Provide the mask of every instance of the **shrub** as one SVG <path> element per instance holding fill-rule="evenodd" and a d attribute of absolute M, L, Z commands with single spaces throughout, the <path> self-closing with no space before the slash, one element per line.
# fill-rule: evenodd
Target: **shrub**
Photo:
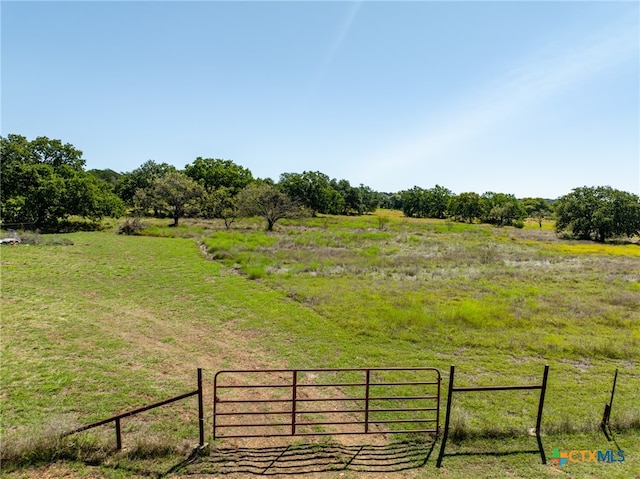
<path fill-rule="evenodd" d="M 135 235 L 139 234 L 144 228 L 139 218 L 130 218 L 126 219 L 124 224 L 118 229 L 118 234 Z"/>

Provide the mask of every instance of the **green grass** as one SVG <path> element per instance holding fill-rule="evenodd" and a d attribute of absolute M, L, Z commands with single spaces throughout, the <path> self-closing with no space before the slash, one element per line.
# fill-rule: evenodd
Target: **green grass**
<path fill-rule="evenodd" d="M 551 230 L 526 227 L 521 230 L 402 218 L 385 213 L 384 231 L 375 215 L 356 218 L 329 217 L 283 221 L 274 233 L 264 233 L 255 222 L 243 222 L 226 231 L 218 224 L 185 221 L 176 229 L 158 222 L 141 237 L 120 236 L 112 232 L 78 233 L 48 238 L 38 244 L 0 249 L 2 268 L 2 433 L 5 444 L 45 428 L 68 429 L 195 388 L 195 367 L 203 367 L 210 380 L 216 370 L 225 368 L 435 366 L 447 377 L 449 365 L 456 364 L 456 385 L 539 384 L 545 363 L 551 367 L 543 425 L 548 455 L 554 448 L 605 448 L 604 435 L 595 432 L 609 395 L 614 369 L 620 370 L 612 420 L 624 449 L 639 451 L 640 267 L 637 245 L 595 245 L 557 240 Z M 486 436 L 506 436 L 499 445 L 506 449 L 521 443 L 536 446 L 525 431 L 535 423 L 537 395 L 527 392 L 460 396 L 455 403 L 460 429 L 472 439 L 452 446 L 491 450 L 500 442 Z M 161 450 L 168 436 L 177 441 L 196 441 L 195 400 L 187 401 L 123 421 L 125 447 L 149 436 L 160 437 L 156 445 L 143 444 L 135 450 Z M 424 477 L 466 477 L 470 466 L 482 478 L 508 471 L 509 477 L 555 477 L 562 473 L 537 464 L 535 456 L 463 456 L 446 459 L 447 474 L 428 466 Z M 616 477 L 627 477 L 639 468 L 632 452 L 626 465 L 570 465 L 575 474 L 598 476 L 604 467 Z M 114 442 L 112 428 L 96 430 L 100 444 Z M 112 455 L 106 464 L 130 464 L 137 457 Z M 201 240 L 212 261 L 206 261 L 197 245 Z"/>

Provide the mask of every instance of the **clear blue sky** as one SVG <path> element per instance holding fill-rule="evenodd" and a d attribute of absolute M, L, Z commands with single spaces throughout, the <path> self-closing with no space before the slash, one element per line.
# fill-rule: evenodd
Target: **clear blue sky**
<path fill-rule="evenodd" d="M 387 192 L 439 184 L 457 193 L 489 191 L 556 198 L 579 186 L 607 185 L 640 195 L 640 6 L 638 2 L 478 1 L 371 2 L 356 2 L 161 2 L 1 2 L 2 79 L 1 133 L 56 138 L 82 149 L 88 167 L 129 172 L 150 159 L 183 167 L 199 156 L 228 159 L 251 170 L 255 177 L 278 179 L 281 172 L 315 171 Z"/>

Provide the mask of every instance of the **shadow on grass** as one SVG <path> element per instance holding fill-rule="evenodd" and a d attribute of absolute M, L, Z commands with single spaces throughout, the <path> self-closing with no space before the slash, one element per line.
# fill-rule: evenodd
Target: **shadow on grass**
<path fill-rule="evenodd" d="M 349 446 L 334 444 L 311 444 L 256 448 L 217 448 L 212 450 L 209 456 L 196 457 L 172 469 L 170 473 L 178 472 L 182 475 L 211 474 L 238 474 L 269 475 L 283 474 L 296 475 L 323 472 L 347 470 L 353 471 L 390 473 L 419 468 L 426 464 L 435 446 L 435 442 L 407 442 L 378 446 L 367 445 Z"/>
<path fill-rule="evenodd" d="M 496 457 L 516 455 L 527 454 L 533 454 L 540 455 L 540 451 L 536 449 L 530 450 L 503 451 L 493 452 L 460 452 L 448 453 L 443 456 L 444 457 L 469 456 L 489 456 Z"/>

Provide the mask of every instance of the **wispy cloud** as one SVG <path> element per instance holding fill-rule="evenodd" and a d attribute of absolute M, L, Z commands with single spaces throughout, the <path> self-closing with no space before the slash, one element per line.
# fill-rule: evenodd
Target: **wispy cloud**
<path fill-rule="evenodd" d="M 346 13 L 339 29 L 334 36 L 325 56 L 318 68 L 316 73 L 309 86 L 309 91 L 313 94 L 317 89 L 323 80 L 332 63 L 339 52 L 348 34 L 360 8 L 363 0 L 359 0 L 350 3 L 350 7 Z"/>
<path fill-rule="evenodd" d="M 496 130 L 517 116 L 526 114 L 529 109 L 543 102 L 552 95 L 566 90 L 630 59 L 638 58 L 639 52 L 637 9 L 633 9 L 636 15 L 613 24 L 580 41 L 576 39 L 561 50 L 542 49 L 533 57 L 506 70 L 498 81 L 484 89 L 473 92 L 470 97 L 464 99 L 464 106 L 451 108 L 439 123 L 438 127 L 419 132 L 388 148 L 367 167 L 367 181 L 375 184 L 380 179 L 389 177 L 390 172 L 400 170 L 409 171 L 417 165 L 440 161 L 442 157 L 465 142 Z"/>

